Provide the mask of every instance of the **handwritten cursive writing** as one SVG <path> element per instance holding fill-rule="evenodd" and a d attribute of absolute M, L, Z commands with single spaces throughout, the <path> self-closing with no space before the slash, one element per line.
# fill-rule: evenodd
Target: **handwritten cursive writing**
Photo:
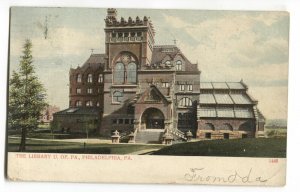
<path fill-rule="evenodd" d="M 252 171 L 252 168 L 248 169 L 250 170 L 243 174 L 242 174 L 236 170 L 234 170 L 231 174 L 223 176 L 209 175 L 205 173 L 205 168 L 190 168 L 188 172 L 184 175 L 184 179 L 187 181 L 193 182 L 222 183 L 266 183 L 270 178 L 264 178 L 261 176 L 255 176 Z"/>

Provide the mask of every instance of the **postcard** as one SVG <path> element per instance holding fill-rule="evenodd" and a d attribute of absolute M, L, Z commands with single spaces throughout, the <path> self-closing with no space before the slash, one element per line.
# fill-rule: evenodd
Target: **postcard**
<path fill-rule="evenodd" d="M 232 11 L 156 9 L 79 8 L 11 7 L 10 14 L 9 69 L 7 123 L 7 134 L 6 175 L 9 180 L 18 181 L 41 181 L 119 183 L 196 184 L 231 185 L 285 186 L 286 165 L 289 22 L 289 13 L 282 11 Z"/>

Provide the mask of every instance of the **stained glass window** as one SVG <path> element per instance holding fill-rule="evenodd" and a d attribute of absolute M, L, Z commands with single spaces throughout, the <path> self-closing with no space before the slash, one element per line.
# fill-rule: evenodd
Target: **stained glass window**
<path fill-rule="evenodd" d="M 124 82 L 125 73 L 124 68 L 124 64 L 122 63 L 118 63 L 115 65 L 114 76 L 114 82 L 117 84 L 123 84 Z"/>
<path fill-rule="evenodd" d="M 128 83 L 134 83 L 132 84 L 136 83 L 136 64 L 134 63 L 129 63 L 128 65 L 127 80 Z"/>

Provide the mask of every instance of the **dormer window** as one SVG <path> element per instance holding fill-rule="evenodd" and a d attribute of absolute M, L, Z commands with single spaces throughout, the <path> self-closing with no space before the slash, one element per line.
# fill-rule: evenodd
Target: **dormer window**
<path fill-rule="evenodd" d="M 169 60 L 165 62 L 166 67 L 167 66 L 171 66 L 171 62 Z"/>
<path fill-rule="evenodd" d="M 88 74 L 88 78 L 87 81 L 88 83 L 92 83 L 93 79 L 93 78 L 92 74 Z"/>
<path fill-rule="evenodd" d="M 177 71 L 181 71 L 182 69 L 182 63 L 179 59 L 177 62 L 176 60 L 176 69 Z"/>

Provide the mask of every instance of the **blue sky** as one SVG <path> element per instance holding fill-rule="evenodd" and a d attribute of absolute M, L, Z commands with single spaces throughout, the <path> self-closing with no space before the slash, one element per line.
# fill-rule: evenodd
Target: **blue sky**
<path fill-rule="evenodd" d="M 155 44 L 173 44 L 173 40 L 177 39 L 177 45 L 188 58 L 194 63 L 198 62 L 199 68 L 202 72 L 201 81 L 243 81 L 249 85 L 249 91 L 252 96 L 259 100 L 259 107 L 267 118 L 286 118 L 287 112 L 288 57 L 289 16 L 287 12 L 262 12 L 250 11 L 246 12 L 232 11 L 166 10 L 118 9 L 118 17 L 131 18 L 147 16 L 152 20 L 156 31 Z M 30 8 L 14 7 L 11 12 L 10 49 L 10 65 L 12 70 L 17 68 L 24 41 L 27 37 L 33 41 L 33 55 L 37 73 L 47 90 L 49 103 L 57 105 L 62 109 L 68 107 L 68 76 L 70 66 L 75 67 L 84 63 L 91 53 L 90 49 L 95 49 L 94 53 L 104 53 L 104 19 L 106 15 L 106 9 L 68 8 Z M 47 16 L 49 31 L 45 40 L 44 36 L 43 25 Z"/>

